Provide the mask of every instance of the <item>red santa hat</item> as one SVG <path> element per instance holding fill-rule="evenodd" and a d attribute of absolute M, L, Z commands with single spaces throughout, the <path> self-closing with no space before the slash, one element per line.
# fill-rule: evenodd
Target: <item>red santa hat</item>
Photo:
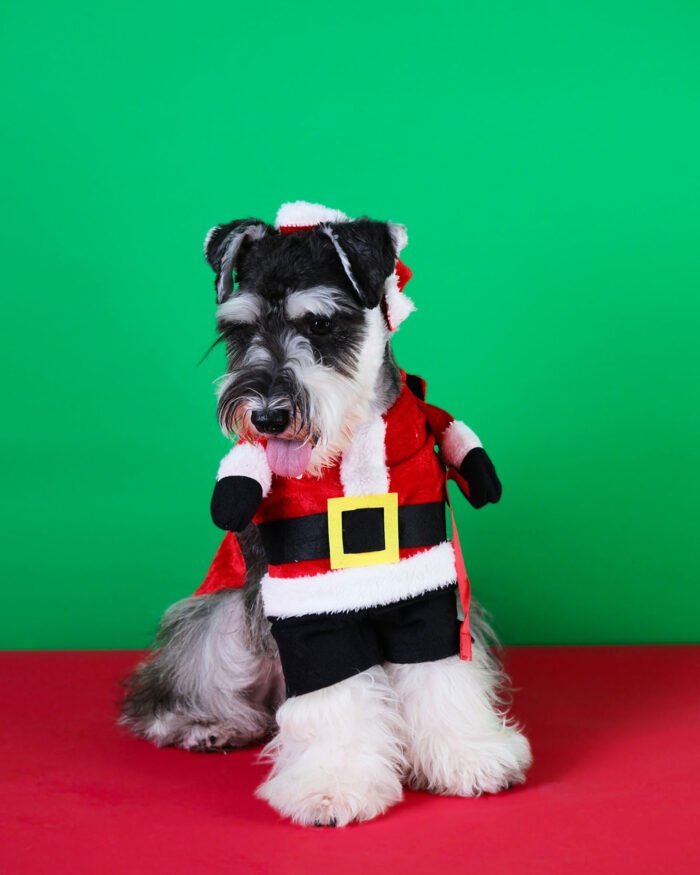
<path fill-rule="evenodd" d="M 284 203 L 278 210 L 274 226 L 282 233 L 292 233 L 302 230 L 307 230 L 324 223 L 343 223 L 351 220 L 345 213 L 322 205 L 301 201 Z M 394 271 L 386 280 L 384 297 L 386 318 L 390 332 L 395 332 L 403 321 L 416 309 L 414 303 L 403 291 L 406 284 L 413 274 L 410 268 L 397 258 Z M 390 227 L 398 255 L 408 242 L 405 226 L 391 223 Z"/>

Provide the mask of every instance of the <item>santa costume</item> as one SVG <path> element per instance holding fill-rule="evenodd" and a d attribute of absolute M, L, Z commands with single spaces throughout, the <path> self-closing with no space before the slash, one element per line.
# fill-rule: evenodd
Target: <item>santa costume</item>
<path fill-rule="evenodd" d="M 470 659 L 471 643 L 468 625 L 469 585 L 453 523 L 452 540 L 448 539 L 446 523 L 447 478 L 453 478 L 468 497 L 469 488 L 461 472 L 470 453 L 481 448 L 480 440 L 466 425 L 425 401 L 425 382 L 402 372 L 400 394 L 386 413 L 370 415 L 358 428 L 340 459 L 317 474 L 307 472 L 296 478 L 274 475 L 266 458 L 265 440 L 240 442 L 223 458 L 216 478 L 248 476 L 261 486 L 263 499 L 253 519 L 263 543 L 269 566 L 260 583 L 264 609 L 279 649 L 288 695 L 298 695 L 329 686 L 378 664 L 429 662 L 457 654 Z M 198 593 L 205 594 L 243 584 L 245 570 L 235 534 L 227 533 Z M 398 260 L 394 274 L 387 280 L 383 306 L 390 332 L 414 309 L 402 290 L 411 272 Z M 288 234 L 324 221 L 342 221 L 338 213 L 303 215 L 281 209 L 276 226 Z M 455 595 L 458 590 L 465 619 L 459 624 Z"/>

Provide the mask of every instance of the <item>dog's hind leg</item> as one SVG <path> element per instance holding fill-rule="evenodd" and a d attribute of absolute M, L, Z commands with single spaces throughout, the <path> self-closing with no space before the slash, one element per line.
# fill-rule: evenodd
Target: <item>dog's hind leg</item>
<path fill-rule="evenodd" d="M 153 653 L 138 667 L 128 682 L 120 722 L 134 733 L 160 746 L 175 745 L 192 750 L 213 750 L 246 745 L 269 736 L 274 724 L 274 711 L 283 697 L 283 682 L 275 644 L 260 613 L 255 590 L 233 589 L 182 600 L 171 607 L 165 614 Z"/>
<path fill-rule="evenodd" d="M 342 826 L 352 821 L 370 820 L 402 799 L 402 779 L 404 768 L 402 723 L 394 694 L 381 667 L 377 666 L 351 678 L 317 691 L 289 698 L 276 714 L 280 732 L 264 751 L 274 763 L 270 774 L 257 793 L 283 815 L 300 824 Z"/>
<path fill-rule="evenodd" d="M 407 756 L 409 763 L 409 784 L 414 787 L 448 795 L 469 796 L 497 792 L 523 780 L 531 761 L 530 747 L 526 738 L 505 716 L 500 708 L 499 695 L 501 680 L 501 671 L 483 644 L 478 641 L 474 644 L 472 662 L 462 662 L 457 655 L 433 662 L 414 664 L 387 665 L 386 670 L 398 697 L 407 730 Z"/>

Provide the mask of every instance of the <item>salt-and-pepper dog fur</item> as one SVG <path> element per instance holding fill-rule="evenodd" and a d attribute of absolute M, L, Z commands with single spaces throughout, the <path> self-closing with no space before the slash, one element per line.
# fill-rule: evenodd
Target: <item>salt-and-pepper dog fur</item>
<path fill-rule="evenodd" d="M 160 745 L 175 745 L 194 751 L 222 750 L 268 741 L 263 753 L 273 766 L 257 793 L 283 815 L 301 824 L 341 825 L 373 818 L 401 800 L 404 785 L 462 797 L 496 792 L 522 781 L 531 759 L 528 741 L 505 714 L 505 679 L 488 643 L 489 631 L 476 607 L 472 610 L 473 660 L 464 663 L 456 656 L 430 663 L 378 666 L 332 686 L 286 700 L 277 649 L 262 609 L 259 584 L 267 563 L 254 525 L 238 535 L 247 566 L 245 587 L 184 599 L 166 612 L 152 652 L 130 679 L 120 721 L 137 735 Z M 216 274 L 218 332 L 226 347 L 228 366 L 219 388 L 218 417 L 227 435 L 256 436 L 251 414 L 260 409 L 289 411 L 288 433 L 314 442 L 309 469 L 315 472 L 337 459 L 370 415 L 387 411 L 400 391 L 400 376 L 392 352 L 383 298 L 406 237 L 403 227 L 369 220 L 329 222 L 309 233 L 285 235 L 253 218 L 215 227 L 206 238 L 205 255 Z"/>

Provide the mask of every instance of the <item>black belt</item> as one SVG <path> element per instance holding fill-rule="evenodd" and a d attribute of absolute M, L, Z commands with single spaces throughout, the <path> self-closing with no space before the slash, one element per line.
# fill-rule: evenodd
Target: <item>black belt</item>
<path fill-rule="evenodd" d="M 262 539 L 269 564 L 275 565 L 310 560 L 330 558 L 328 527 L 328 517 L 325 512 L 311 515 L 262 523 L 257 527 Z M 398 510 L 399 548 L 411 548 L 434 546 L 446 540 L 446 525 L 443 501 L 429 503 L 401 506 Z M 364 508 L 343 512 L 342 517 L 343 547 L 345 553 L 360 553 L 384 550 L 384 511 L 380 508 Z"/>

